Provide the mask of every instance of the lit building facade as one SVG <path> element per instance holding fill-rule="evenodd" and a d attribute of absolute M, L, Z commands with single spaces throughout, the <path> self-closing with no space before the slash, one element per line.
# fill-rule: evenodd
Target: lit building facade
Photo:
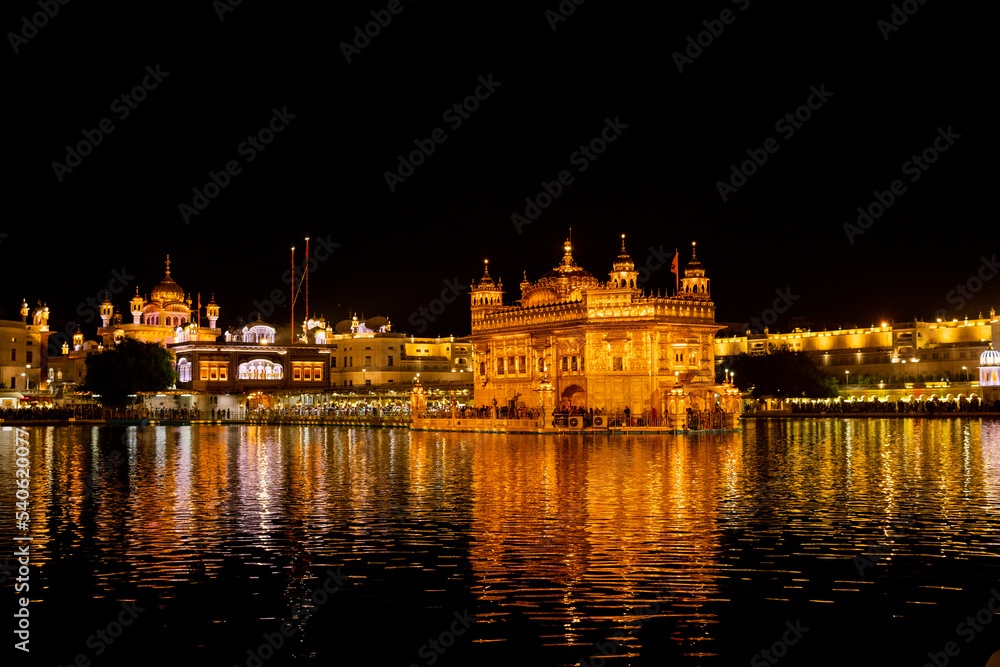
<path fill-rule="evenodd" d="M 329 351 L 331 386 L 342 389 L 353 387 L 388 387 L 394 385 L 410 385 L 418 375 L 424 385 L 469 385 L 472 381 L 472 367 L 471 342 L 453 337 L 433 338 L 410 336 L 400 332 L 393 332 L 391 323 L 384 316 L 361 320 L 355 315 L 352 319 L 342 321 L 331 329 L 322 318 L 307 320 L 304 324 L 305 337 L 313 343 L 325 345 Z"/>
<path fill-rule="evenodd" d="M 421 383 L 457 385 L 470 382 L 470 343 L 461 340 L 416 338 L 393 332 L 384 317 L 361 322 L 356 317 L 337 325 L 345 333 L 333 333 L 322 318 L 305 320 L 303 337 L 310 342 L 296 342 L 290 345 L 275 343 L 276 327 L 260 320 L 226 333 L 226 341 L 179 341 L 168 346 L 175 354 L 179 390 L 210 395 L 233 394 L 257 397 L 262 405 L 272 406 L 274 396 L 284 395 L 283 406 L 293 405 L 303 398 L 306 405 L 321 405 L 320 395 L 335 389 L 342 392 L 364 387 L 390 388 L 410 385 L 419 372 Z"/>
<path fill-rule="evenodd" d="M 47 384 L 47 365 L 46 348 L 49 331 L 49 308 L 40 303 L 34 308 L 29 308 L 27 301 L 23 301 L 20 308 L 21 320 L 0 320 L 0 389 L 25 390 L 29 389 L 33 390 L 44 389 Z M 20 398 L 11 395 L 4 402 L 8 406 Z"/>
<path fill-rule="evenodd" d="M 718 330 L 708 276 L 694 253 L 683 274 L 677 295 L 665 296 L 648 295 L 638 286 L 638 274 L 622 240 L 622 250 L 613 264 L 607 281 L 600 281 L 574 262 L 571 243 L 565 241 L 562 262 L 535 282 L 521 281 L 521 300 L 505 305 L 503 283 L 492 279 L 487 267 L 481 280 L 470 288 L 474 397 L 476 406 L 509 405 L 546 408 L 541 391 L 552 387 L 556 407 L 603 410 L 612 415 L 628 409 L 633 416 L 679 414 L 690 408 L 696 411 L 713 410 L 718 404 L 729 413 L 740 410 L 728 385 L 716 384 L 713 340 Z"/>
<path fill-rule="evenodd" d="M 980 356 L 1000 339 L 1000 320 L 992 309 L 988 318 L 927 322 L 881 323 L 877 326 L 827 331 L 805 331 L 797 329 L 789 333 L 752 333 L 742 336 L 719 337 L 715 341 L 716 364 L 720 369 L 740 354 L 761 354 L 784 348 L 806 354 L 819 369 L 835 377 L 842 386 L 841 394 L 848 398 L 855 393 L 858 398 L 897 400 L 907 398 L 968 398 L 974 395 L 984 399 L 983 393 L 973 390 L 979 379 Z M 969 385 L 972 390 L 941 391 L 960 384 Z"/>
<path fill-rule="evenodd" d="M 141 298 L 137 286 L 135 295 L 129 302 L 131 322 L 125 322 L 110 300 L 107 291 L 100 307 L 102 326 L 97 330 L 104 346 L 111 347 L 125 336 L 143 341 L 167 346 L 179 339 L 185 341 L 215 341 L 223 332 L 215 327 L 219 316 L 219 307 L 213 299 L 206 306 L 207 327 L 200 326 L 197 307 L 192 309 L 193 301 L 171 277 L 169 255 L 167 255 L 165 276 L 151 291 L 148 299 Z"/>

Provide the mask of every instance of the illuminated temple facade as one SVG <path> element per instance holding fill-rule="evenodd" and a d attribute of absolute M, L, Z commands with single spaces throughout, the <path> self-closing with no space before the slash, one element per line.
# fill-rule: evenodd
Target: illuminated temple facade
<path fill-rule="evenodd" d="M 473 344 L 474 399 L 477 406 L 504 405 L 544 406 L 539 396 L 551 386 L 556 408 L 604 409 L 611 415 L 628 409 L 633 416 L 673 413 L 714 409 L 719 404 L 728 412 L 737 412 L 739 402 L 729 386 L 715 383 L 714 336 L 721 327 L 716 324 L 709 279 L 694 253 L 681 278 L 677 295 L 656 297 L 641 290 L 634 264 L 623 244 L 606 281 L 600 281 L 574 261 L 571 242 L 565 241 L 562 262 L 535 282 L 521 281 L 521 300 L 505 305 L 503 283 L 492 280 L 487 267 L 481 280 L 471 287 L 471 340 Z"/>
<path fill-rule="evenodd" d="M 164 278 L 153 289 L 146 300 L 140 296 L 137 286 L 135 295 L 129 303 L 131 322 L 123 322 L 123 318 L 116 310 L 107 293 L 100 307 L 102 326 L 97 330 L 105 347 L 111 347 L 125 336 L 165 346 L 175 342 L 190 341 L 214 341 L 223 333 L 215 327 L 219 316 L 219 307 L 213 299 L 206 305 L 207 327 L 200 327 L 198 313 L 199 304 L 193 309 L 193 301 L 171 277 L 169 254 L 166 260 L 166 270 Z"/>

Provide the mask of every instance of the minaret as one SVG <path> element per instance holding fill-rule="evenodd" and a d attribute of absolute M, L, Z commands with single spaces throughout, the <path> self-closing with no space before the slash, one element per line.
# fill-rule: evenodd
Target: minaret
<path fill-rule="evenodd" d="M 78 325 L 77 331 L 74 333 L 73 338 L 74 350 L 77 351 L 81 350 L 83 346 L 84 338 L 82 332 Z"/>
<path fill-rule="evenodd" d="M 100 314 L 102 321 L 102 327 L 109 327 L 114 310 L 113 306 L 109 298 L 109 294 L 106 290 L 104 299 L 100 305 Z"/>
<path fill-rule="evenodd" d="M 27 323 L 27 319 L 30 313 L 30 310 L 25 298 L 23 299 L 20 311 L 20 313 L 24 322 Z"/>
<path fill-rule="evenodd" d="M 621 252 L 613 264 L 613 270 L 609 274 L 609 286 L 615 289 L 637 289 L 638 272 L 635 271 L 634 264 L 627 252 L 625 246 L 625 235 L 621 234 L 622 243 Z"/>
<path fill-rule="evenodd" d="M 219 307 L 214 298 L 214 292 L 211 300 L 206 307 L 206 311 L 210 324 L 211 329 L 216 329 L 216 322 L 219 317 Z"/>
<path fill-rule="evenodd" d="M 471 306 L 474 320 L 477 315 L 503 306 L 503 298 L 502 281 L 494 283 L 488 272 L 488 260 L 484 260 L 484 273 L 478 284 L 474 282 L 470 289 Z"/>
<path fill-rule="evenodd" d="M 138 287 L 136 287 L 136 295 L 130 300 L 130 309 L 133 319 L 133 324 L 139 325 L 140 323 L 144 301 L 138 291 Z"/>
<path fill-rule="evenodd" d="M 680 292 L 678 296 L 685 299 L 691 299 L 710 300 L 710 281 L 705 275 L 705 270 L 702 264 L 697 260 L 695 252 L 695 243 L 692 241 L 692 259 L 687 265 L 684 270 L 684 276 L 681 280 Z"/>

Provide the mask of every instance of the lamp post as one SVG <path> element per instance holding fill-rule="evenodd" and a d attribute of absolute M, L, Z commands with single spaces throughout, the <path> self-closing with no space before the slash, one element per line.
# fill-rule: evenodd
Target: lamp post
<path fill-rule="evenodd" d="M 963 381 L 968 381 L 968 376 L 967 367 L 963 366 L 962 368 L 963 372 Z"/>
<path fill-rule="evenodd" d="M 849 375 L 850 371 L 848 370 L 846 371 L 845 372 L 845 385 L 846 387 L 849 383 Z"/>

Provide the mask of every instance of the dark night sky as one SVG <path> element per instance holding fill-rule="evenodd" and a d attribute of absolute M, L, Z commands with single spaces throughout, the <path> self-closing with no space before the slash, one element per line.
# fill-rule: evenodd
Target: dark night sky
<path fill-rule="evenodd" d="M 164 255 L 170 253 L 174 279 L 205 302 L 214 291 L 227 328 L 284 283 L 292 244 L 300 260 L 306 235 L 340 244 L 310 277 L 310 309 L 336 322 L 352 310 L 389 316 L 399 330 L 427 335 L 468 334 L 469 310 L 464 294 L 424 326 L 416 309 L 430 307 L 450 283 L 480 276 L 486 256 L 514 301 L 523 270 L 532 281 L 557 264 L 570 226 L 578 263 L 605 280 L 623 232 L 635 263 L 644 265 L 654 248 L 689 256 L 692 239 L 711 278 L 719 322 L 740 322 L 761 314 L 785 288 L 796 297 L 787 314 L 830 325 L 932 317 L 941 307 L 957 318 L 999 305 L 1000 277 L 988 282 L 961 309 L 949 291 L 969 280 L 996 251 L 995 17 L 975 14 L 981 10 L 929 1 L 885 40 L 877 22 L 891 18 L 892 3 L 868 3 L 864 9 L 832 3 L 697 2 L 651 9 L 647 3 L 584 2 L 553 30 L 545 13 L 560 3 L 409 3 L 348 63 L 339 47 L 388 2 L 315 4 L 244 1 L 221 20 L 210 0 L 197 3 L 68 3 L 15 52 L 7 36 L 9 213 L 0 232 L 6 278 L 2 307 L 13 316 L 22 297 L 47 300 L 56 330 L 81 319 L 77 305 L 106 287 L 115 269 L 134 276 L 117 303 L 124 308 L 136 285 L 145 295 L 162 277 Z M 383 174 L 438 127 L 448 136 L 415 172 L 391 192 Z M 907 187 L 880 219 L 851 243 L 843 227 L 897 178 Z M 232 159 L 243 170 L 187 225 L 178 208 Z M 564 169 L 575 179 L 535 221 L 518 232 L 510 218 Z M 725 202 L 716 184 L 771 137 L 780 148 Z M 107 117 L 115 128 L 60 183 L 51 165 Z M 672 58 L 725 9 L 734 19 L 681 73 Z M 582 173 L 570 155 L 599 134 L 609 117 L 629 126 Z M 961 136 L 914 182 L 902 164 L 932 144 L 940 126 Z M 271 120 L 273 107 L 296 116 L 251 162 L 237 147 Z M 501 83 L 457 129 L 443 118 L 444 111 L 474 92 L 479 75 Z M 125 119 L 112 103 L 158 65 L 168 74 Z M 833 93 L 790 138 L 775 123 L 807 101 L 812 85 Z M 39 5 L 21 0 L 5 6 L 4 32 L 18 31 Z M 651 273 L 646 285 L 656 291 L 674 284 L 667 266 Z M 287 300 L 267 320 L 288 322 Z"/>

